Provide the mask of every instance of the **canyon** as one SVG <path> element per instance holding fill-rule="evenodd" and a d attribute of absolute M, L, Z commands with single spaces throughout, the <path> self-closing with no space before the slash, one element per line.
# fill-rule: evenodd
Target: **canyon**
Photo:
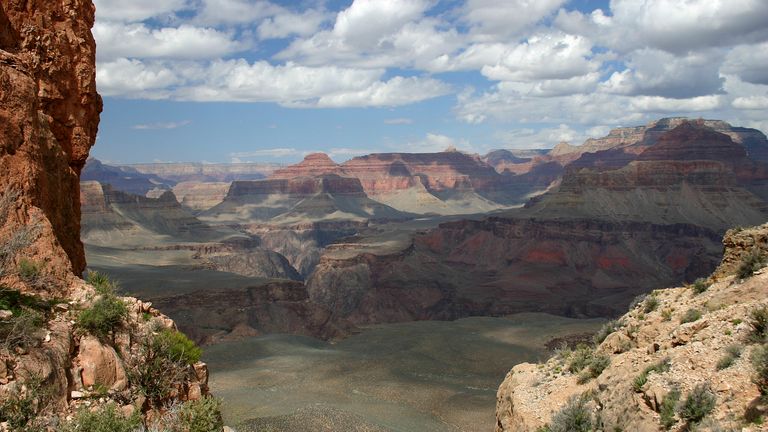
<path fill-rule="evenodd" d="M 319 350 L 353 368 L 377 328 L 403 339 L 396 326 L 407 325 L 416 333 L 430 322 L 462 322 L 485 317 L 484 325 L 504 327 L 522 313 L 534 322 L 556 316 L 595 324 L 584 332 L 594 332 L 600 320 L 622 314 L 633 299 L 657 288 L 693 281 L 714 271 L 723 256 L 722 236 L 730 227 L 758 225 L 768 218 L 766 137 L 759 131 L 731 126 L 723 121 L 670 118 L 640 126 L 613 130 L 605 138 L 591 139 L 580 146 L 560 145 L 550 150 L 520 152 L 501 150 L 481 156 L 452 151 L 428 154 L 385 153 L 356 157 L 340 164 L 323 154 L 309 154 L 298 164 L 276 168 L 257 178 L 215 175 L 205 178 L 184 166 L 149 170 L 132 166 L 110 167 L 92 160 L 95 175 L 82 183 L 83 235 L 90 268 L 112 274 L 121 284 L 122 290 L 152 302 L 193 339 L 210 347 L 212 365 L 227 372 L 211 383 L 233 407 L 224 417 L 244 428 L 275 427 L 281 430 L 299 425 L 344 424 L 385 431 L 394 425 L 364 404 L 350 403 L 350 387 L 327 384 L 336 390 L 316 393 L 330 404 L 320 411 L 308 408 L 306 399 L 284 388 L 285 404 L 262 410 L 255 404 L 265 396 L 255 391 L 240 403 L 244 391 L 233 377 L 251 374 L 272 383 L 262 370 L 274 360 L 285 366 L 285 373 L 308 364 L 278 357 L 282 349 L 311 359 Z M 406 412 L 403 422 L 430 430 L 446 430 L 444 412 L 434 408 Z M 529 347 L 536 360 L 542 357 L 555 337 L 568 338 L 575 320 Z M 243 342 L 256 353 L 251 365 L 232 367 L 228 349 Z M 477 414 L 462 407 L 458 430 L 477 430 L 466 424 Z M 476 397 L 485 401 L 493 392 L 484 389 Z M 459 350 L 457 361 L 473 354 Z M 241 413 L 256 409 L 257 419 Z M 399 404 L 403 396 L 383 402 Z"/>

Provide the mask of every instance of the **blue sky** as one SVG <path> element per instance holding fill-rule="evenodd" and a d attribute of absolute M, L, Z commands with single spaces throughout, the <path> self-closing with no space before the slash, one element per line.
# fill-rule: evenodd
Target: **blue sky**
<path fill-rule="evenodd" d="M 115 163 L 170 161 L 236 162 L 240 161 L 295 162 L 308 152 L 325 151 L 339 162 L 364 153 L 395 151 L 439 151 L 451 145 L 467 152 L 485 153 L 493 148 L 549 148 L 563 140 L 577 145 L 590 136 L 602 136 L 612 127 L 642 124 L 659 117 L 679 115 L 723 119 L 742 126 L 768 128 L 768 3 L 762 0 L 732 0 L 724 3 L 705 0 L 345 0 L 266 1 L 256 0 L 96 0 L 97 82 L 106 104 L 93 157 Z"/>

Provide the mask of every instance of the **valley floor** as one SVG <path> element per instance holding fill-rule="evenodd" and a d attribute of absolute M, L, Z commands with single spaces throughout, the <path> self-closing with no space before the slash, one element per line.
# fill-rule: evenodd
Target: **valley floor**
<path fill-rule="evenodd" d="M 498 385 L 513 364 L 547 357 L 546 343 L 554 338 L 597 331 L 603 320 L 576 320 L 544 314 L 529 313 L 500 318 L 474 317 L 447 322 L 429 321 L 370 326 L 361 333 L 334 343 L 301 336 L 269 335 L 205 347 L 205 360 L 214 372 L 210 382 L 212 392 L 223 401 L 225 421 L 240 431 L 291 431 L 302 430 L 325 431 L 489 431 L 494 427 L 494 406 Z"/>

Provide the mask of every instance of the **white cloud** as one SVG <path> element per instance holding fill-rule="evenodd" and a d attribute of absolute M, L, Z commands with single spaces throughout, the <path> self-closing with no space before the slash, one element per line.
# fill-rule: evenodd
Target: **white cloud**
<path fill-rule="evenodd" d="M 527 128 L 496 133 L 496 138 L 500 143 L 503 148 L 525 149 L 542 148 L 551 148 L 562 142 L 573 144 L 580 144 L 588 135 L 573 129 L 569 126 L 565 124 L 561 124 L 555 127 L 535 129 Z"/>
<path fill-rule="evenodd" d="M 187 6 L 187 0 L 94 0 L 97 22 L 104 20 L 125 21 L 135 22 L 145 20 L 151 18 L 170 14 Z"/>
<path fill-rule="evenodd" d="M 632 98 L 630 101 L 631 108 L 637 111 L 644 112 L 664 113 L 677 112 L 694 112 L 715 110 L 723 105 L 723 98 L 718 95 L 711 95 L 707 96 L 701 96 L 688 99 L 675 99 L 656 96 L 643 96 Z"/>
<path fill-rule="evenodd" d="M 723 65 L 722 70 L 725 73 L 737 74 L 742 80 L 750 83 L 768 85 L 768 42 L 759 44 L 738 46 L 729 52 L 726 60 Z"/>
<path fill-rule="evenodd" d="M 534 35 L 525 42 L 515 46 L 503 53 L 497 64 L 489 64 L 482 67 L 481 72 L 491 80 L 502 81 L 532 81 L 552 79 L 568 79 L 593 72 L 598 68 L 599 64 L 588 59 L 591 54 L 592 44 L 586 38 L 562 33 L 556 34 L 549 34 Z"/>
<path fill-rule="evenodd" d="M 319 28 L 321 24 L 329 18 L 328 13 L 314 9 L 310 9 L 302 13 L 293 13 L 286 10 L 265 19 L 259 25 L 257 31 L 260 39 L 267 39 L 284 38 L 295 35 L 302 36 L 307 36 L 316 32 Z"/>
<path fill-rule="evenodd" d="M 546 17 L 557 11 L 560 6 L 564 4 L 566 0 L 508 0 L 504 1 L 492 0 L 468 0 L 461 11 L 463 20 L 470 25 L 470 32 L 474 40 L 487 41 L 507 41 L 514 36 L 520 36 L 522 32 L 529 29 Z"/>
<path fill-rule="evenodd" d="M 641 95 L 660 96 L 676 98 L 687 98 L 718 93 L 722 91 L 724 80 L 719 74 L 719 66 L 722 60 L 722 55 L 721 51 L 691 53 L 683 56 L 670 54 L 664 51 L 652 49 L 641 49 L 630 54 L 627 61 L 628 68 L 620 72 L 614 72 L 608 80 L 603 84 L 603 88 L 606 92 L 626 95 Z"/>
<path fill-rule="evenodd" d="M 402 151 L 420 153 L 428 153 L 458 150 L 472 153 L 476 153 L 470 142 L 464 139 L 457 139 L 438 133 L 427 133 L 425 138 L 405 144 L 404 148 L 401 146 L 396 146 L 398 151 Z"/>
<path fill-rule="evenodd" d="M 276 67 L 265 61 L 250 63 L 242 59 L 234 60 L 216 60 L 207 64 L 169 61 L 146 61 L 119 59 L 113 62 L 100 64 L 96 72 L 100 91 L 108 96 L 165 98 L 192 101 L 265 102 L 273 102 L 292 107 L 336 107 L 399 106 L 447 94 L 451 88 L 440 81 L 430 78 L 396 76 L 386 81 L 381 80 L 385 70 L 302 66 L 290 63 Z"/>
<path fill-rule="evenodd" d="M 750 96 L 748 97 L 739 97 L 734 99 L 732 103 L 733 107 L 738 109 L 753 110 L 768 110 L 768 96 Z"/>
<path fill-rule="evenodd" d="M 97 22 L 92 30 L 99 47 L 97 52 L 100 60 L 112 60 L 123 57 L 130 58 L 148 58 L 193 59 L 211 59 L 220 57 L 245 48 L 245 45 L 232 39 L 231 35 L 209 28 L 203 28 L 186 25 L 154 29 L 150 28 L 144 24 L 126 24 L 111 22 Z"/>
<path fill-rule="evenodd" d="M 134 125 L 131 129 L 142 130 L 160 130 L 164 129 L 168 130 L 171 129 L 175 129 L 191 124 L 191 121 L 187 120 L 182 121 L 174 122 L 160 122 L 141 124 Z"/>
<path fill-rule="evenodd" d="M 267 17 L 279 14 L 283 12 L 283 8 L 267 1 L 259 0 L 199 0 L 199 5 L 197 10 L 197 14 L 194 18 L 194 22 L 205 25 L 248 24 L 258 21 Z"/>
<path fill-rule="evenodd" d="M 624 52 L 646 47 L 660 49 L 673 53 L 682 54 L 694 50 L 768 40 L 768 3 L 763 0 L 734 0 L 724 1 L 702 0 L 612 0 L 610 4 L 612 16 L 600 11 L 585 15 L 577 12 L 560 11 L 555 21 L 556 25 L 564 30 L 586 35 L 610 48 Z"/>
<path fill-rule="evenodd" d="M 168 88 L 182 82 L 181 78 L 172 70 L 160 64 L 145 64 L 138 60 L 130 60 L 122 58 L 111 62 L 98 64 L 96 77 L 98 90 L 103 96 L 126 96 L 153 99 L 159 99 L 168 97 Z"/>

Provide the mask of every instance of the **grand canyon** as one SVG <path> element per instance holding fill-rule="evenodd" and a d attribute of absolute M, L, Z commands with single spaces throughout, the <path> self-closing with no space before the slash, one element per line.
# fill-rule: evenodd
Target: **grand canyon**
<path fill-rule="evenodd" d="M 768 85 L 763 72 L 768 8 L 759 2 L 647 1 L 500 3 L 482 1 L 356 0 L 341 2 L 223 1 L 5 0 L 0 3 L 0 432 L 85 432 L 412 432 L 761 431 L 768 413 L 768 141 L 765 135 Z"/>

